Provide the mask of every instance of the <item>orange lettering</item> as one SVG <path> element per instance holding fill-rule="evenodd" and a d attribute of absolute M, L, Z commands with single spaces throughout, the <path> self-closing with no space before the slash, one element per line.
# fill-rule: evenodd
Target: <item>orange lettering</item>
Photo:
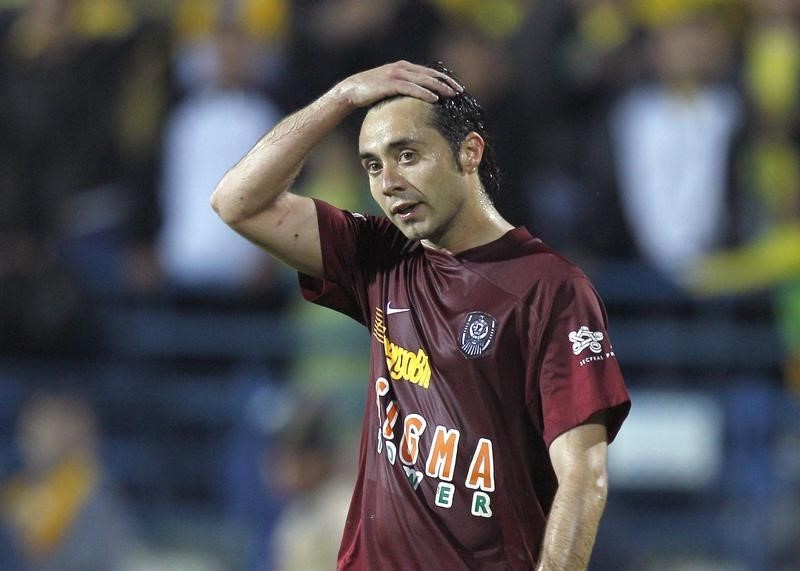
<path fill-rule="evenodd" d="M 454 429 L 447 429 L 443 426 L 439 425 L 436 429 L 431 447 L 426 464 L 426 474 L 432 477 L 437 477 L 446 481 L 452 481 L 455 464 L 457 447 L 460 436 L 459 431 Z"/>
<path fill-rule="evenodd" d="M 378 420 L 380 424 L 381 417 L 381 405 L 380 401 L 382 396 L 384 396 L 388 393 L 389 385 L 388 381 L 383 377 L 379 377 L 375 383 L 376 397 L 376 401 Z"/>
<path fill-rule="evenodd" d="M 398 414 L 398 408 L 395 401 L 391 401 L 386 409 L 386 418 L 383 424 L 383 434 L 386 439 L 392 439 L 394 435 L 393 428 L 397 420 Z"/>
<path fill-rule="evenodd" d="M 400 457 L 402 462 L 407 465 L 412 465 L 416 462 L 419 451 L 418 445 L 419 441 L 419 437 L 426 428 L 426 420 L 421 416 L 417 414 L 409 414 L 406 418 L 404 424 L 404 432 L 400 447 Z"/>
<path fill-rule="evenodd" d="M 476 447 L 469 469 L 467 479 L 465 484 L 468 488 L 475 489 L 479 489 L 490 492 L 494 490 L 494 470 L 492 441 L 481 437 Z"/>

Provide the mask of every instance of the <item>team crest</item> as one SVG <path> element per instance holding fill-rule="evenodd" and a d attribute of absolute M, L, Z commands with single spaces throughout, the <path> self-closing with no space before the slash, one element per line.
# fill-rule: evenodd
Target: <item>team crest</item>
<path fill-rule="evenodd" d="M 495 318 L 483 312 L 473 312 L 467 315 L 459 340 L 462 352 L 469 358 L 477 358 L 484 354 L 490 347 L 496 332 L 497 322 Z"/>

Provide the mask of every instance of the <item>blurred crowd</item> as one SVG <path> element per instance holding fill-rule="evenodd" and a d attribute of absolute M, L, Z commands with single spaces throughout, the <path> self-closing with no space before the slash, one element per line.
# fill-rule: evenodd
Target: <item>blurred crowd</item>
<path fill-rule="evenodd" d="M 57 391 L 42 391 L 34 394 L 19 413 L 16 438 L 22 460 L 20 469 L 4 485 L 0 495 L 4 536 L 8 543 L 0 546 L 0 560 L 4 569 L 18 570 L 34 569 L 56 571 L 120 569 L 120 562 L 130 559 L 136 548 L 136 536 L 131 515 L 105 475 L 99 452 L 99 436 L 94 413 L 86 400 L 71 392 Z"/>
<path fill-rule="evenodd" d="M 205 200 L 219 178 L 280 117 L 312 100 L 339 79 L 358 70 L 400 58 L 421 62 L 441 60 L 455 70 L 486 107 L 504 177 L 500 210 L 579 261 L 614 258 L 640 259 L 693 295 L 726 295 L 758 290 L 775 291 L 776 306 L 794 362 L 787 375 L 798 384 L 800 333 L 799 241 L 798 82 L 800 75 L 800 3 L 792 0 L 496 0 L 477 3 L 464 0 L 101 0 L 6 0 L 0 4 L 0 129 L 0 211 L 3 347 L 21 350 L 80 350 L 97 344 L 90 330 L 92 297 L 99 294 L 177 300 L 236 300 L 278 310 L 285 306 L 279 271 L 268 257 L 227 230 L 213 215 Z M 356 119 L 319 150 L 298 187 L 350 208 L 371 209 L 354 156 Z"/>
<path fill-rule="evenodd" d="M 118 300 L 185 306 L 254 308 L 293 319 L 299 328 L 335 336 L 340 325 L 315 308 L 294 303 L 292 276 L 256 247 L 232 233 L 210 209 L 208 199 L 219 178 L 282 116 L 310 102 L 342 77 L 398 58 L 423 63 L 441 60 L 458 75 L 484 105 L 503 177 L 500 211 L 583 265 L 611 259 L 640 261 L 690 297 L 770 295 L 786 347 L 785 382 L 800 392 L 800 0 L 261 0 L 0 0 L 0 346 L 4 355 L 94 355 L 104 347 L 93 317 L 97 303 Z M 57 468 L 37 480 L 41 462 L 7 486 L 7 515 L 25 539 L 21 553 L 50 553 L 76 506 L 66 504 L 48 530 L 26 519 L 15 506 L 60 485 L 104 493 L 88 447 L 90 427 L 74 426 L 63 431 L 76 455 L 45 462 Z M 316 149 L 296 188 L 350 210 L 374 211 L 356 153 L 357 116 Z M 361 358 L 325 351 L 299 357 L 291 368 L 313 393 L 321 383 L 359 383 Z M 272 480 L 300 486 L 333 470 L 332 463 L 301 465 L 322 447 L 320 429 L 310 420 L 289 441 L 295 455 Z M 334 535 L 324 519 L 304 544 L 292 527 L 295 516 L 341 500 L 340 488 L 287 512 L 285 537 L 299 541 L 288 561 Z M 60 409 L 51 422 L 64 422 L 83 405 L 61 394 L 34 400 L 20 422 L 24 434 L 31 417 Z M 313 562 L 293 562 L 283 568 L 313 569 Z"/>

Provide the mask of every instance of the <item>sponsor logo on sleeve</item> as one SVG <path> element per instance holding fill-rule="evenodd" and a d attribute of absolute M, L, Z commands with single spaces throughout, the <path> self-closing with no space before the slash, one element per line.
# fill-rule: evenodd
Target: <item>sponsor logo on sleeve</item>
<path fill-rule="evenodd" d="M 573 343 L 572 350 L 575 355 L 578 355 L 588 347 L 594 353 L 598 354 L 602 351 L 602 347 L 600 343 L 604 338 L 604 334 L 598 331 L 596 332 L 590 331 L 587 326 L 583 325 L 576 331 L 569 332 L 569 340 Z"/>
<path fill-rule="evenodd" d="M 579 361 L 581 367 L 590 362 L 597 361 L 602 361 L 611 357 L 615 357 L 615 353 L 611 348 L 605 353 L 601 343 L 605 338 L 604 332 L 598 331 L 591 331 L 587 325 L 581 325 L 578 330 L 569 332 L 568 338 L 572 345 L 572 351 L 574 355 L 578 356 L 588 349 L 590 353 Z"/>

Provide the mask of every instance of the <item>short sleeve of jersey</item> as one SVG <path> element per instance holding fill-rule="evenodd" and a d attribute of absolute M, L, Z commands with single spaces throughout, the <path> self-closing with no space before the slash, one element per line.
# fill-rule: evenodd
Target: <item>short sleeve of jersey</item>
<path fill-rule="evenodd" d="M 392 255 L 395 250 L 402 245 L 389 221 L 381 218 L 344 211 L 318 199 L 314 199 L 319 227 L 324 273 L 324 279 L 317 279 L 301 273 L 299 277 L 301 292 L 305 300 L 336 310 L 365 325 L 369 321 L 368 284 L 378 266 Z"/>
<path fill-rule="evenodd" d="M 548 446 L 561 434 L 583 423 L 595 413 L 604 411 L 609 443 L 614 439 L 630 409 L 630 400 L 607 330 L 607 320 L 605 310 L 599 297 L 589 281 L 582 274 L 568 278 L 555 289 L 549 313 L 546 318 L 539 353 L 538 398 L 541 408 L 545 442 Z"/>

